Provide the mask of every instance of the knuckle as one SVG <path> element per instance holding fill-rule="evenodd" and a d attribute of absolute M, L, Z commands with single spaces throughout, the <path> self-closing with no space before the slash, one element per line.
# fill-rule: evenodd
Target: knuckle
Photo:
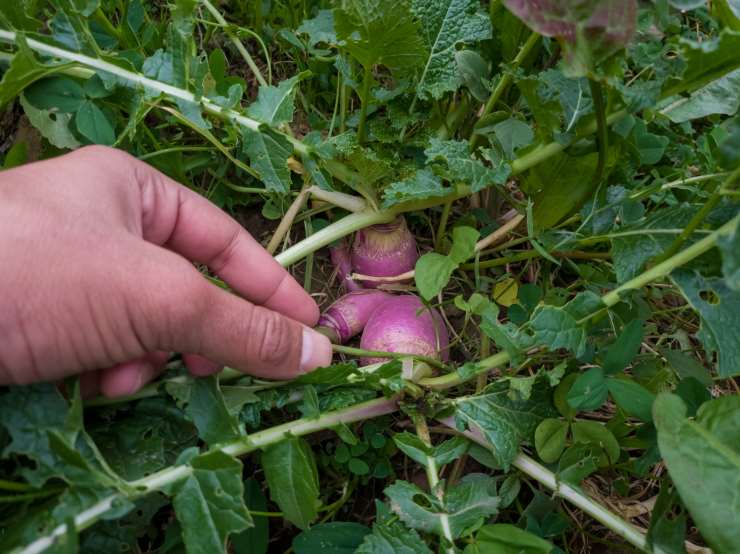
<path fill-rule="evenodd" d="M 296 334 L 290 321 L 286 318 L 275 312 L 259 306 L 254 306 L 251 313 L 247 344 L 253 358 L 261 365 L 275 365 L 289 361 L 293 353 Z"/>

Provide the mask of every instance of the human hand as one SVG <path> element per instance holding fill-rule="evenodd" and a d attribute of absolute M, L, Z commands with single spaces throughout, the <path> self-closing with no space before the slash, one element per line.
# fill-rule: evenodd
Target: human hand
<path fill-rule="evenodd" d="M 118 396 L 133 393 L 160 372 L 170 351 L 181 352 L 192 374 L 203 375 L 215 372 L 224 364 L 261 377 L 285 379 L 331 362 L 331 346 L 327 338 L 306 327 L 315 325 L 319 310 L 309 295 L 239 224 L 207 200 L 122 151 L 93 145 L 52 160 L 31 164 L 0 173 L 0 384 L 55 380 L 82 371 L 83 392 Z M 190 262 L 204 263 L 244 299 L 221 289 L 205 279 Z"/>

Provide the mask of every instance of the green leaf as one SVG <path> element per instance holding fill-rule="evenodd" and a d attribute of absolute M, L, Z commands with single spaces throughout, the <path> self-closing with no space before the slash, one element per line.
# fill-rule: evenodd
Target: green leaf
<path fill-rule="evenodd" d="M 332 44 L 336 44 L 337 38 L 334 28 L 334 20 L 333 11 L 328 9 L 324 9 L 318 11 L 314 18 L 304 20 L 296 30 L 297 34 L 307 34 L 309 37 L 309 42 L 310 46 L 314 46 L 320 43 Z"/>
<path fill-rule="evenodd" d="M 619 458 L 620 452 L 620 448 L 618 443 L 612 432 L 604 425 L 596 421 L 584 420 L 581 420 L 572 422 L 571 429 L 574 443 L 590 444 L 598 448 L 601 453 L 599 466 L 607 466 L 616 463 Z"/>
<path fill-rule="evenodd" d="M 39 110 L 29 103 L 23 94 L 20 97 L 20 102 L 26 115 L 31 123 L 48 142 L 59 149 L 74 149 L 80 147 L 81 145 L 70 129 L 70 125 L 72 118 L 72 114 L 67 114 L 57 113 L 52 116 L 52 112 L 48 110 Z"/>
<path fill-rule="evenodd" d="M 0 110 L 27 87 L 38 80 L 68 68 L 73 64 L 59 64 L 55 65 L 39 63 L 32 50 L 28 47 L 24 37 L 21 33 L 16 39 L 17 51 L 13 57 L 9 67 L 0 80 Z"/>
<path fill-rule="evenodd" d="M 476 243 L 480 235 L 479 231 L 471 227 L 457 226 L 453 230 L 453 240 L 449 255 L 453 262 L 460 265 L 474 255 Z"/>
<path fill-rule="evenodd" d="M 397 447 L 405 454 L 413 460 L 422 465 L 427 465 L 427 457 L 433 458 L 437 466 L 442 466 L 458 458 L 467 451 L 469 444 L 467 440 L 462 437 L 455 437 L 430 448 L 416 435 L 406 432 L 401 432 L 394 435 L 393 440 Z"/>
<path fill-rule="evenodd" d="M 182 482 L 175 485 L 173 503 L 177 518 L 181 525 L 183 541 L 189 554 L 203 554 L 223 551 L 225 542 L 230 533 L 241 531 L 252 525 L 252 521 L 243 500 L 242 465 L 240 461 L 220 451 L 214 451 L 196 457 L 191 461 L 192 473 Z"/>
<path fill-rule="evenodd" d="M 476 535 L 473 543 L 466 547 L 463 554 L 550 554 L 554 547 L 551 543 L 531 533 L 511 524 L 498 523 L 481 527 Z"/>
<path fill-rule="evenodd" d="M 611 249 L 617 281 L 622 283 L 638 275 L 649 259 L 665 251 L 676 235 L 653 233 L 652 229 L 680 228 L 686 225 L 695 211 L 695 206 L 684 205 L 658 211 L 646 220 L 642 220 L 620 230 L 633 232 L 628 235 L 612 237 L 611 241 L 612 245 Z"/>
<path fill-rule="evenodd" d="M 642 321 L 636 319 L 626 325 L 615 342 L 609 346 L 606 354 L 604 358 L 603 368 L 606 374 L 613 374 L 622 371 L 632 361 L 639 351 L 644 335 Z"/>
<path fill-rule="evenodd" d="M 243 130 L 245 143 L 244 148 L 250 159 L 252 167 L 257 171 L 266 188 L 271 191 L 285 194 L 291 189 L 291 177 L 287 162 L 292 152 L 290 143 L 282 136 L 267 130 L 255 131 L 246 128 Z"/>
<path fill-rule="evenodd" d="M 578 157 L 561 153 L 537 165 L 525 174 L 521 187 L 531 196 L 533 204 L 534 227 L 536 232 L 550 228 L 581 207 L 586 200 L 590 198 L 596 185 L 591 177 L 597 168 L 598 154 L 592 153 Z M 607 161 L 607 170 L 611 168 L 616 161 L 616 153 L 610 149 Z"/>
<path fill-rule="evenodd" d="M 344 48 L 366 68 L 381 64 L 400 74 L 405 74 L 418 67 L 423 60 L 424 48 L 417 24 L 412 17 L 408 4 L 404 1 L 386 0 L 342 0 L 341 7 L 334 10 L 334 24 L 338 37 L 342 42 Z"/>
<path fill-rule="evenodd" d="M 263 453 L 261 462 L 269 487 L 271 497 L 281 509 L 286 519 L 304 531 L 316 517 L 319 503 L 319 485 L 317 469 L 313 453 L 309 445 L 303 438 L 289 438 L 277 444 L 269 447 Z"/>
<path fill-rule="evenodd" d="M 640 384 L 630 380 L 619 378 L 608 378 L 607 381 L 608 390 L 617 405 L 629 415 L 646 422 L 652 421 L 652 406 L 656 396 Z"/>
<path fill-rule="evenodd" d="M 577 377 L 567 394 L 567 399 L 568 405 L 577 410 L 595 410 L 601 407 L 606 400 L 608 395 L 608 384 L 604 375 L 603 369 L 599 367 L 595 367 L 588 370 Z"/>
<path fill-rule="evenodd" d="M 288 79 L 283 80 L 276 86 L 264 86 L 260 87 L 256 101 L 249 106 L 247 112 L 250 117 L 271 126 L 276 126 L 293 121 L 294 99 L 298 83 L 311 75 L 310 71 L 304 71 Z"/>
<path fill-rule="evenodd" d="M 372 533 L 366 535 L 363 542 L 355 552 L 355 554 L 434 554 L 422 540 L 416 531 L 408 528 L 397 520 L 383 523 L 377 523 L 373 525 Z"/>
<path fill-rule="evenodd" d="M 528 124 L 514 118 L 510 118 L 494 125 L 493 131 L 508 159 L 514 159 L 516 150 L 521 147 L 529 145 L 534 140 L 534 134 L 531 128 Z"/>
<path fill-rule="evenodd" d="M 668 137 L 654 134 L 649 132 L 645 123 L 643 120 L 637 119 L 632 132 L 633 143 L 642 164 L 647 165 L 653 165 L 657 163 L 661 160 L 670 141 Z"/>
<path fill-rule="evenodd" d="M 240 437 L 240 430 L 235 416 L 229 413 L 219 386 L 217 374 L 206 377 L 193 379 L 186 411 L 193 421 L 198 430 L 199 436 L 209 445 L 213 445 Z"/>
<path fill-rule="evenodd" d="M 253 519 L 254 526 L 232 536 L 230 541 L 233 548 L 234 554 L 267 554 L 268 550 L 269 536 L 269 529 L 268 518 L 263 516 L 252 515 L 251 511 L 267 511 L 267 500 L 259 483 L 254 479 L 251 478 L 244 481 L 244 500 L 250 515 Z"/>
<path fill-rule="evenodd" d="M 683 73 L 681 80 L 668 86 L 665 92 L 670 94 L 676 90 L 694 90 L 707 84 L 740 67 L 740 60 L 736 54 L 740 48 L 740 33 L 725 29 L 720 33 L 719 37 L 699 42 L 685 39 L 681 40 L 682 56 L 686 63 L 686 67 Z"/>
<path fill-rule="evenodd" d="M 352 522 L 331 522 L 316 525 L 309 530 L 301 533 L 293 539 L 292 546 L 296 554 L 353 554 L 359 546 L 363 543 L 365 536 L 372 531 L 364 525 Z"/>
<path fill-rule="evenodd" d="M 455 64 L 455 56 L 456 46 L 460 43 L 470 43 L 491 38 L 491 28 L 490 19 L 480 11 L 480 3 L 476 0 L 411 0 L 411 9 L 420 22 L 424 48 L 424 62 L 416 89 L 418 97 L 423 100 L 440 98 L 447 92 L 456 90 L 460 83 Z"/>
<path fill-rule="evenodd" d="M 451 188 L 444 187 L 440 178 L 428 169 L 422 169 L 415 172 L 412 176 L 402 180 L 391 183 L 383 190 L 383 207 L 387 208 L 404 201 L 443 197 L 454 192 Z"/>
<path fill-rule="evenodd" d="M 740 517 L 740 505 L 737 500 L 740 487 L 740 444 L 737 439 L 740 435 L 740 396 L 725 396 L 704 404 L 698 412 L 695 420 L 686 419 L 686 407 L 680 398 L 671 394 L 663 393 L 657 396 L 654 406 L 654 420 L 658 435 L 658 444 L 669 473 L 684 503 L 704 538 L 715 552 L 733 552 L 740 543 L 740 528 L 736 525 Z"/>
<path fill-rule="evenodd" d="M 535 446 L 538 454 L 544 463 L 553 463 L 557 461 L 564 450 L 569 426 L 567 422 L 551 418 L 542 421 L 535 430 Z"/>
<path fill-rule="evenodd" d="M 74 113 L 82 106 L 85 100 L 85 93 L 82 87 L 75 81 L 66 77 L 58 77 L 54 76 L 37 81 L 31 85 L 25 90 L 24 94 L 27 100 L 37 108 L 44 110 L 54 110 L 63 113 Z"/>
<path fill-rule="evenodd" d="M 429 145 L 424 152 L 427 157 L 428 163 L 444 161 L 449 170 L 446 176 L 451 182 L 462 182 L 470 186 L 474 193 L 493 185 L 505 183 L 509 173 L 509 169 L 507 165 L 503 171 L 491 169 L 478 160 L 473 158 L 467 142 L 455 140 L 443 140 L 432 136 Z"/>
<path fill-rule="evenodd" d="M 567 448 L 559 460 L 557 474 L 559 479 L 579 486 L 582 480 L 598 470 L 599 463 L 605 456 L 601 448 L 591 444 L 576 444 Z"/>
<path fill-rule="evenodd" d="M 389 498 L 392 509 L 404 523 L 415 529 L 442 535 L 444 531 L 444 525 L 448 527 L 453 538 L 458 538 L 462 533 L 480 520 L 497 512 L 500 501 L 496 493 L 495 480 L 489 476 L 478 474 L 469 474 L 462 478 L 460 483 L 447 491 L 442 505 L 437 497 L 424 492 L 416 485 L 400 480 L 385 489 L 385 494 Z"/>
<path fill-rule="evenodd" d="M 687 97 L 678 97 L 660 111 L 675 123 L 679 123 L 705 117 L 714 114 L 734 115 L 740 107 L 740 97 L 736 93 L 740 85 L 740 68 L 727 74 L 699 89 Z"/>
<path fill-rule="evenodd" d="M 485 389 L 481 394 L 460 399 L 454 402 L 456 422 L 479 428 L 493 447 L 493 454 L 498 464 L 506 470 L 517 455 L 520 443 L 531 438 L 540 422 L 544 419 L 555 415 L 555 411 L 551 403 L 548 391 L 542 387 L 535 387 L 529 400 L 522 400 L 511 397 L 508 387 L 505 383 L 495 383 Z"/>
<path fill-rule="evenodd" d="M 648 546 L 654 552 L 666 552 L 666 554 L 682 554 L 686 552 L 685 543 L 687 514 L 682 509 L 677 516 L 676 509 L 679 505 L 677 493 L 674 488 L 669 488 L 669 483 L 663 480 L 658 496 L 651 513 L 649 530 L 646 537 Z"/>
<path fill-rule="evenodd" d="M 717 242 L 722 254 L 722 269 L 726 284 L 728 288 L 736 292 L 740 292 L 740 220 L 736 220 L 734 227 L 726 232 L 720 235 Z"/>
<path fill-rule="evenodd" d="M 472 50 L 457 50 L 454 55 L 459 78 L 467 87 L 478 102 L 485 102 L 490 95 L 490 88 L 488 84 L 489 69 L 487 61 L 479 54 Z"/>
<path fill-rule="evenodd" d="M 740 356 L 740 292 L 730 290 L 722 279 L 714 277 L 706 278 L 692 270 L 677 270 L 670 275 L 687 300 L 701 317 L 701 327 L 696 335 L 708 353 L 717 352 L 717 373 L 725 379 L 740 374 L 740 366 L 736 363 Z"/>
<path fill-rule="evenodd" d="M 32 31 L 36 31 L 41 23 L 32 17 L 37 7 L 26 0 L 15 2 L 4 2 L 0 7 L 0 20 L 5 28 Z"/>
<path fill-rule="evenodd" d="M 116 140 L 115 130 L 112 124 L 100 108 L 91 101 L 85 100 L 75 114 L 75 122 L 78 132 L 93 143 L 107 145 L 113 145 Z"/>
<path fill-rule="evenodd" d="M 559 348 L 566 348 L 578 356 L 582 355 L 586 347 L 586 334 L 584 328 L 579 325 L 575 318 L 562 308 L 550 306 L 541 306 L 536 309 L 530 323 L 535 335 L 535 341 L 546 346 L 551 350 L 555 350 Z"/>
<path fill-rule="evenodd" d="M 458 265 L 447 256 L 433 252 L 429 252 L 420 257 L 417 261 L 415 267 L 415 283 L 420 295 L 428 301 L 438 295 L 446 286 L 452 274 Z"/>

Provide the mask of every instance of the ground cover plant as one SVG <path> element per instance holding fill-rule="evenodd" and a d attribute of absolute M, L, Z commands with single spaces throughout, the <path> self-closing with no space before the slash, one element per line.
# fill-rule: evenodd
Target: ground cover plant
<path fill-rule="evenodd" d="M 256 380 L 228 368 L 215 377 L 192 379 L 174 354 L 164 374 L 132 397 L 81 399 L 76 381 L 0 389 L 0 544 L 2 552 L 380 553 L 736 552 L 740 543 L 740 368 L 740 240 L 737 185 L 740 173 L 740 5 L 736 0 L 505 0 L 385 0 L 217 2 L 213 0 L 20 0 L 0 4 L 0 151 L 5 169 L 92 143 L 119 147 L 152 164 L 235 215 L 314 295 L 325 313 L 321 325 L 337 341 L 335 364 L 289 382 Z M 399 342 L 385 335 L 391 323 L 422 348 L 404 356 Z"/>

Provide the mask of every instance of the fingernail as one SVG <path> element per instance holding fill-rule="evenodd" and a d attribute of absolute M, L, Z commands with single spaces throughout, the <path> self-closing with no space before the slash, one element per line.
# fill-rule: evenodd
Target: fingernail
<path fill-rule="evenodd" d="M 332 350 L 331 343 L 327 337 L 308 328 L 303 328 L 301 357 L 299 369 L 300 373 L 307 373 L 318 367 L 323 367 L 331 364 L 332 354 Z"/>

